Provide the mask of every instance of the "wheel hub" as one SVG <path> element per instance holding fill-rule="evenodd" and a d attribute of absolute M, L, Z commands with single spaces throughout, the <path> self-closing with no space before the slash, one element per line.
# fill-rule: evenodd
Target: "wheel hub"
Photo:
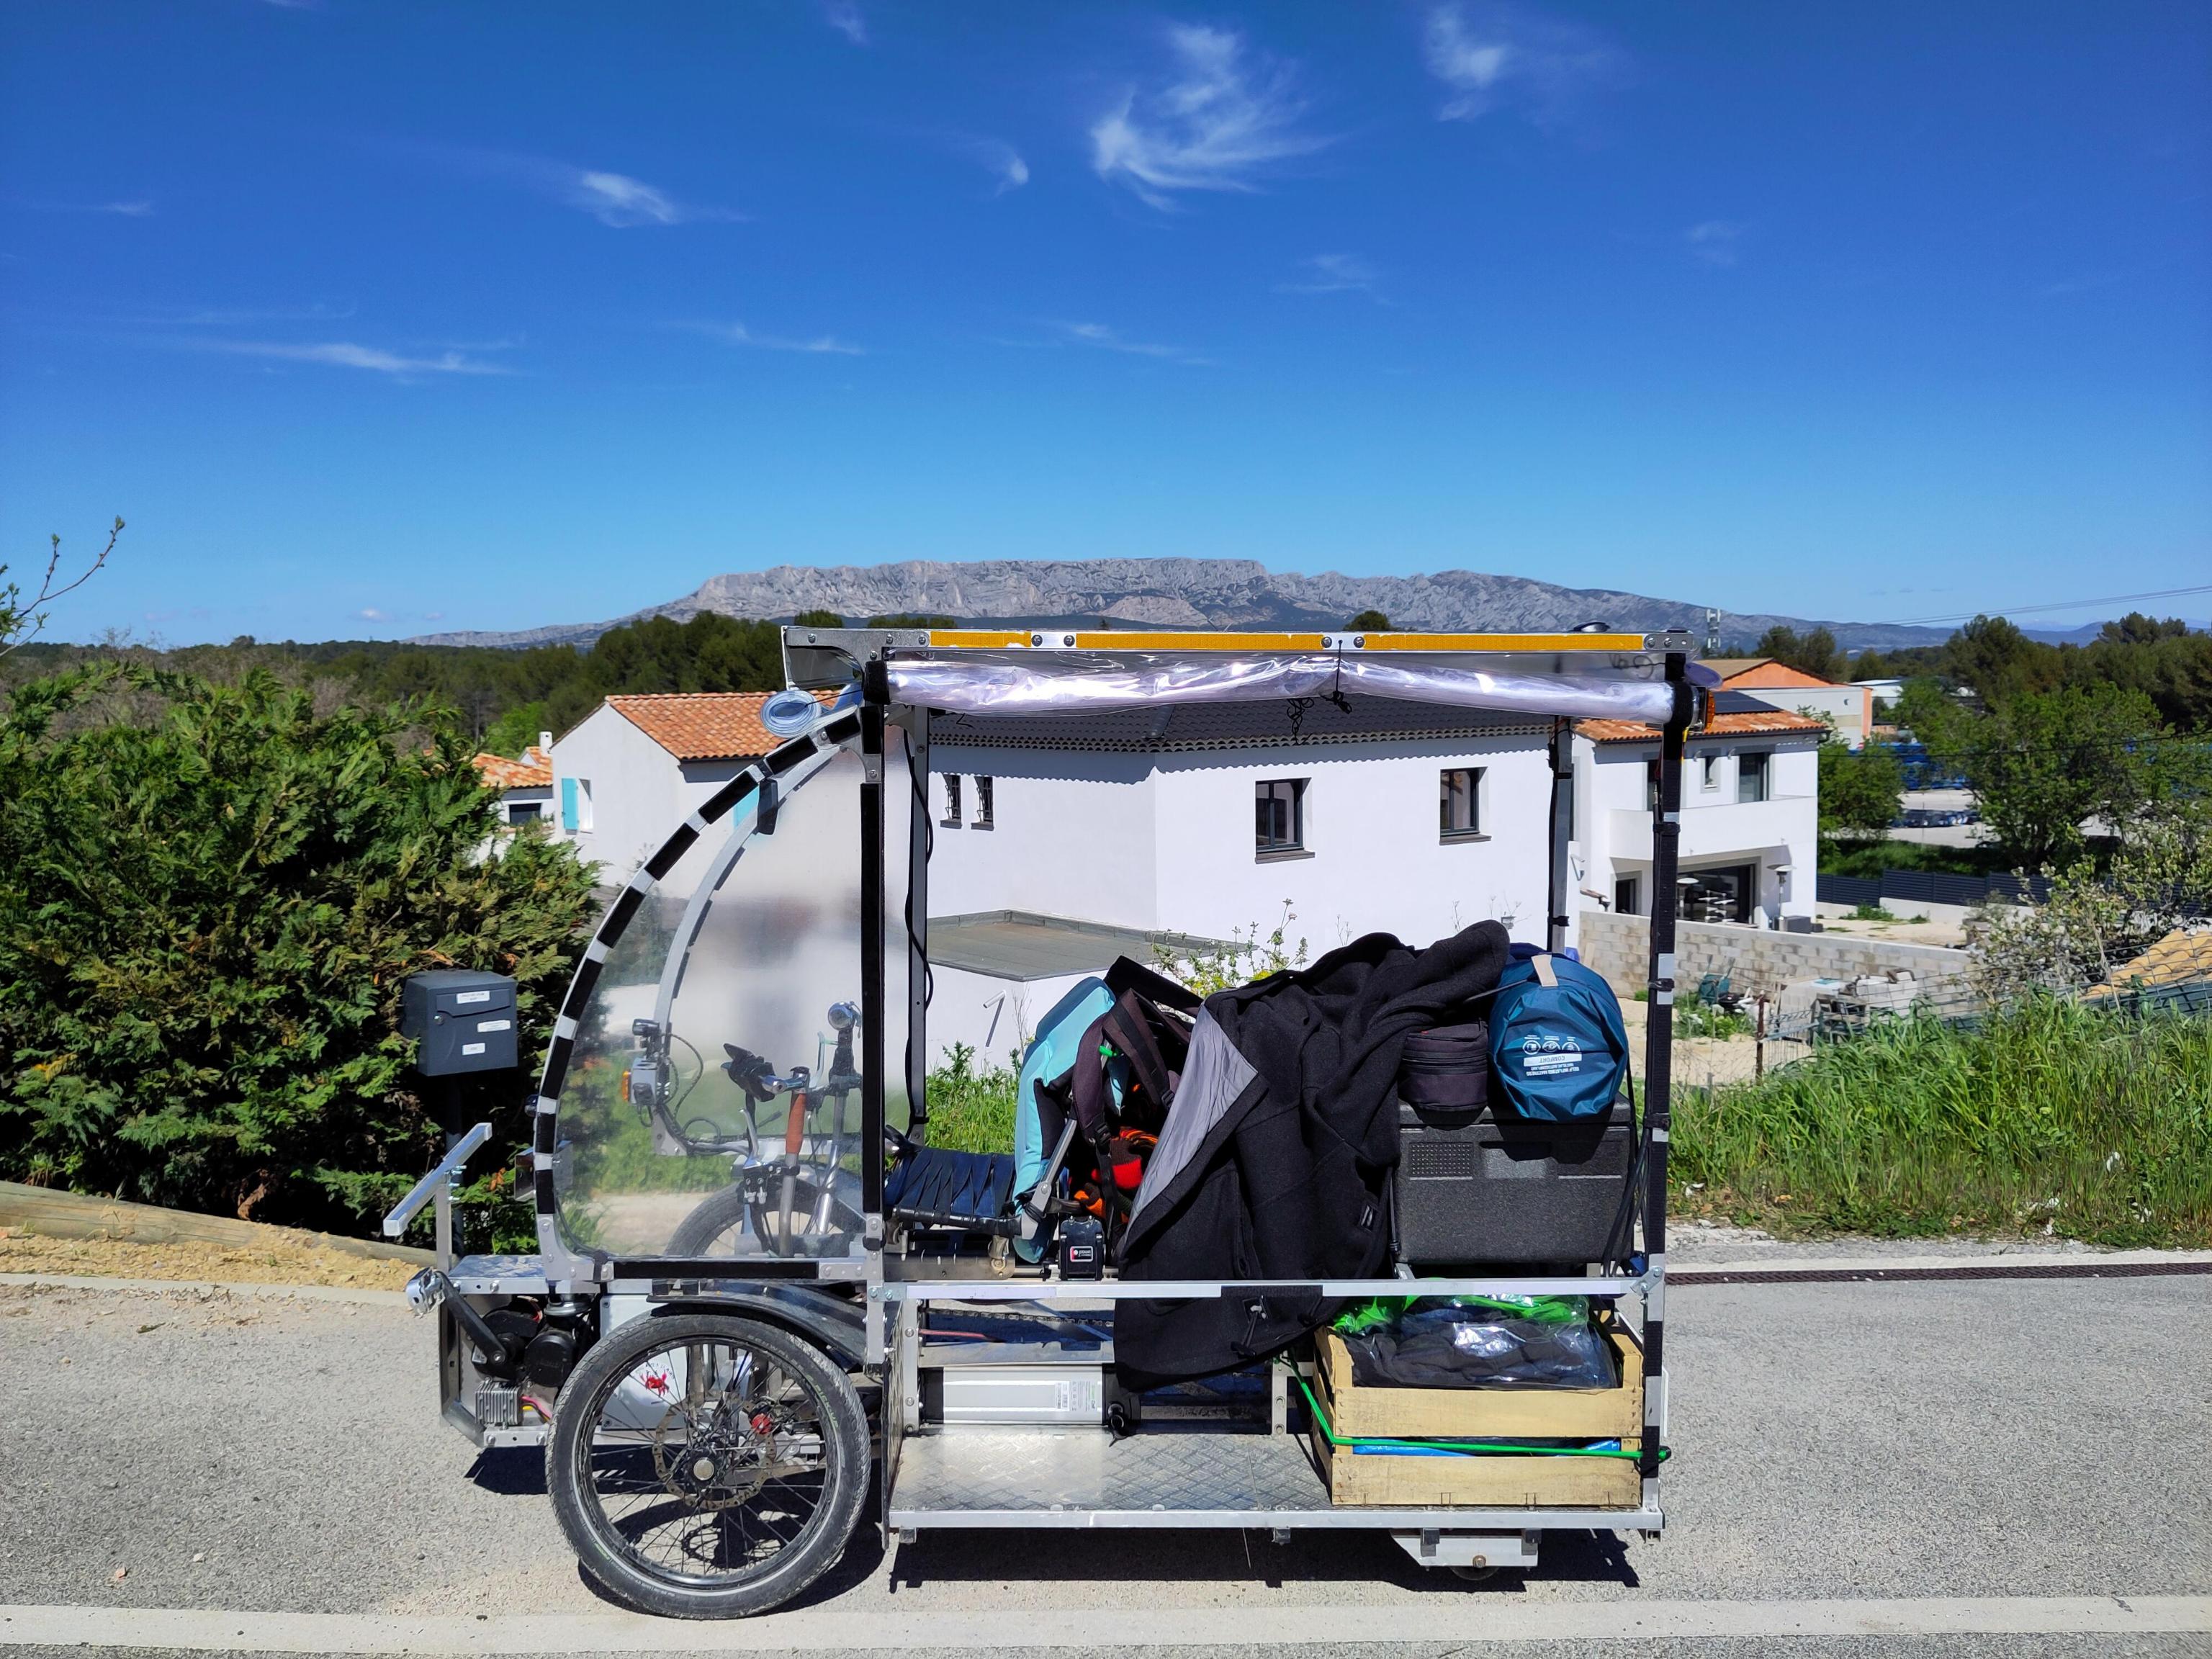
<path fill-rule="evenodd" d="M 680 1410 L 672 1410 L 653 1431 L 653 1453 L 656 1473 L 665 1489 L 690 1508 L 703 1511 L 722 1510 L 747 1502 L 762 1488 L 773 1460 L 773 1441 L 757 1431 L 754 1423 L 740 1419 L 734 1425 L 696 1427 Z"/>

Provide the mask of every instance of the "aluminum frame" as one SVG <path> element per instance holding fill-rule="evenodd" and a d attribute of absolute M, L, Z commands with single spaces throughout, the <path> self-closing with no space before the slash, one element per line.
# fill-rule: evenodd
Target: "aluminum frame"
<path fill-rule="evenodd" d="M 1675 894 L 1684 741 L 1699 707 L 1686 635 L 1155 635 L 1132 632 L 793 629 L 784 630 L 787 678 L 807 688 L 860 686 L 860 707 L 836 708 L 731 781 L 672 835 L 609 907 L 563 1000 L 534 1105 L 533 1167 L 541 1251 L 477 1282 L 528 1281 L 565 1295 L 637 1291 L 655 1302 L 758 1312 L 757 1296 L 773 1285 L 816 1280 L 826 1295 L 839 1280 L 862 1292 L 861 1371 L 882 1385 L 883 1503 L 886 1526 L 1253 1527 L 1452 1531 L 1660 1528 L 1657 1478 L 1667 1415 L 1664 1329 L 1666 1155 L 1671 1117 L 1671 1019 L 1648 1023 L 1643 1144 L 1644 1265 L 1635 1276 L 1595 1279 L 1542 1276 L 1304 1281 L 1054 1281 L 1037 1278 L 907 1276 L 905 1258 L 887 1255 L 882 1210 L 885 985 L 886 732 L 902 728 L 911 787 L 927 788 L 929 711 L 891 703 L 884 665 L 891 653 L 945 654 L 1024 648 L 1070 653 L 1401 651 L 1513 657 L 1562 672 L 1607 653 L 1649 672 L 1652 655 L 1673 693 L 1673 714 L 1662 730 L 1659 799 L 1655 804 L 1649 993 L 1655 1012 L 1674 1003 Z M 1632 1299 L 1640 1304 L 1645 1376 L 1645 1429 L 1638 1461 L 1644 1498 L 1637 1510 L 1397 1508 L 935 1510 L 900 1507 L 896 1496 L 902 1442 L 919 1400 L 907 1398 L 919 1349 L 919 1307 L 931 1301 L 1042 1302 L 1200 1298 L 1308 1287 L 1330 1297 L 1403 1295 L 1415 1285 L 1433 1294 L 1581 1294 Z M 706 830 L 770 779 L 783 776 L 814 755 L 856 744 L 861 755 L 864 1077 L 861 1159 L 866 1253 L 859 1261 L 702 1261 L 571 1254 L 560 1235 L 552 1163 L 558 1151 L 558 1100 L 580 1021 L 607 955 L 656 883 Z M 906 955 L 909 974 L 907 1074 L 916 1126 L 926 1125 L 928 810 L 909 810 Z M 1565 931 L 1572 722 L 1555 716 L 1549 744 L 1547 944 L 1559 949 Z"/>

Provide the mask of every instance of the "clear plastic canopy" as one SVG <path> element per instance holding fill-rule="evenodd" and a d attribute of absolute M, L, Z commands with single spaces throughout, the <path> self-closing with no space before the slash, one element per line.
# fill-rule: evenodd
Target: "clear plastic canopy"
<path fill-rule="evenodd" d="M 1032 652 L 972 653 L 951 659 L 891 659 L 887 670 L 892 698 L 898 702 L 949 712 L 994 715 L 1060 714 L 1118 710 L 1166 703 L 1223 703 L 1358 695 L 1528 715 L 1664 722 L 1673 711 L 1674 694 L 1656 657 L 1590 655 L 1595 660 L 1579 664 L 1560 656 L 1508 656 L 1493 666 L 1470 666 L 1466 660 L 1411 655 L 1390 659 L 1348 653 L 1148 655 Z"/>
<path fill-rule="evenodd" d="M 559 1229 L 568 1249 L 659 1257 L 856 1256 L 863 1249 L 859 1173 L 865 1079 L 860 752 L 849 744 L 815 756 L 773 785 L 774 806 L 756 792 L 655 883 L 607 957 L 577 1028 L 574 1053 L 558 1103 L 562 1150 L 555 1163 Z M 902 987 L 886 996 L 887 1114 L 894 1126 L 904 1122 Z M 884 792 L 897 856 L 887 859 L 887 910 L 896 919 L 903 903 L 904 781 Z"/>

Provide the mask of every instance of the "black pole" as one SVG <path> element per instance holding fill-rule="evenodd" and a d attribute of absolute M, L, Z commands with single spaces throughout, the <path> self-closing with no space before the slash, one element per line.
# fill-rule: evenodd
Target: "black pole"
<path fill-rule="evenodd" d="M 919 1134 L 927 1121 L 927 1081 L 928 1054 L 927 1021 L 929 981 L 927 955 L 928 870 L 930 845 L 929 801 L 929 714 L 918 707 L 908 712 L 909 774 L 907 782 L 908 826 L 907 907 L 908 1005 L 907 1079 L 911 1127 Z"/>
<path fill-rule="evenodd" d="M 1565 949 L 1569 918 L 1570 843 L 1572 828 L 1572 724 L 1565 719 L 1554 719 L 1549 751 L 1552 775 L 1547 921 L 1547 949 L 1555 953 Z"/>
<path fill-rule="evenodd" d="M 884 737 L 887 690 L 879 659 L 868 664 L 860 714 L 863 772 L 860 791 L 862 1001 L 863 1050 L 860 1171 L 864 1215 L 879 1218 L 883 1208 L 885 1047 L 884 1024 L 886 1004 L 884 964 Z"/>
<path fill-rule="evenodd" d="M 1653 806 L 1653 895 L 1650 906 L 1644 1139 L 1644 1244 L 1649 1261 L 1663 1270 L 1666 1245 L 1667 1158 L 1671 1112 L 1671 1060 L 1676 967 L 1676 904 L 1682 763 L 1693 700 L 1686 653 L 1667 653 L 1664 675 L 1674 693 L 1673 709 L 1662 729 L 1658 797 Z M 1644 1337 L 1646 1424 L 1639 1455 L 1639 1472 L 1646 1480 L 1656 1478 L 1659 1467 L 1656 1399 L 1663 1397 L 1663 1290 L 1647 1319 Z"/>

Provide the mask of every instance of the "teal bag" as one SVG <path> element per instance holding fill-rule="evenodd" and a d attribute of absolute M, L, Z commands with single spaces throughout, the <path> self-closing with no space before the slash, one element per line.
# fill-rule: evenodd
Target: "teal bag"
<path fill-rule="evenodd" d="M 1603 1117 L 1610 1113 L 1626 1079 L 1628 1052 L 1626 1028 L 1617 998 L 1603 978 L 1582 964 L 1563 957 L 1540 953 L 1510 963 L 1500 980 L 1489 1022 L 1493 1097 L 1513 1114 L 1528 1121 L 1565 1121 Z"/>

